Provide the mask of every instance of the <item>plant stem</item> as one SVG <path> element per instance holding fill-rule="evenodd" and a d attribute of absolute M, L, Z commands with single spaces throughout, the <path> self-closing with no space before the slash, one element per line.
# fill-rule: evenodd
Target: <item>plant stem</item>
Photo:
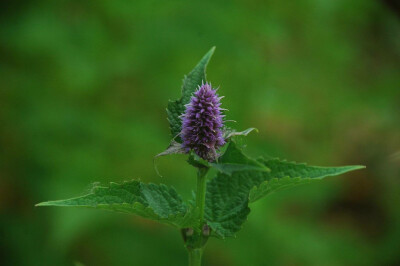
<path fill-rule="evenodd" d="M 201 248 L 197 249 L 193 249 L 189 250 L 189 266 L 201 266 L 201 262 L 203 250 L 204 249 Z"/>
<path fill-rule="evenodd" d="M 206 185 L 206 171 L 199 169 L 198 171 L 197 180 L 196 204 L 197 209 L 198 207 L 199 213 L 200 231 L 202 231 L 204 220 L 205 199 Z"/>
<path fill-rule="evenodd" d="M 196 206 L 199 212 L 199 227 L 197 231 L 195 239 L 196 239 L 191 247 L 188 247 L 189 257 L 189 266 L 201 266 L 201 263 L 204 245 L 208 238 L 203 239 L 204 214 L 205 206 L 206 182 L 206 174 L 209 169 L 199 168 L 197 176 L 197 181 L 196 202 Z"/>

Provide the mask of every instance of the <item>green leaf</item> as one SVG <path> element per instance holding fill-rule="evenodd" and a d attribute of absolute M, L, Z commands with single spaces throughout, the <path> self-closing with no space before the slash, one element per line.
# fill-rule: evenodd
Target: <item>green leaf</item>
<path fill-rule="evenodd" d="M 208 170 L 210 166 L 208 161 L 205 160 L 201 158 L 192 151 L 187 161 L 189 164 L 199 169 L 201 169 Z"/>
<path fill-rule="evenodd" d="M 322 178 L 328 176 L 333 176 L 342 174 L 351 171 L 365 168 L 365 166 L 357 165 L 348 166 L 332 167 L 310 166 L 304 163 L 289 162 L 285 160 L 281 160 L 277 158 L 265 160 L 260 159 L 267 167 L 271 169 L 270 175 L 274 177 L 279 178 L 287 176 L 292 177 L 299 177 L 304 178 L 308 177 L 313 178 Z"/>
<path fill-rule="evenodd" d="M 258 132 L 259 131 L 255 128 L 249 128 L 243 131 L 241 131 L 239 132 L 234 129 L 230 128 L 226 128 L 224 132 L 224 139 L 229 139 L 235 136 L 247 136 L 250 132 L 254 131 Z"/>
<path fill-rule="evenodd" d="M 43 202 L 35 206 L 50 206 L 73 207 L 85 207 L 101 209 L 118 212 L 135 214 L 148 219 L 154 220 L 181 228 L 188 227 L 196 225 L 197 221 L 196 217 L 197 215 L 196 211 L 186 206 L 179 195 L 173 187 L 169 187 L 165 185 L 147 184 L 134 180 L 120 184 L 110 183 L 110 187 L 104 187 L 98 186 L 94 187 L 92 193 L 79 197 L 63 200 Z"/>
<path fill-rule="evenodd" d="M 211 166 L 215 168 L 219 171 L 228 175 L 230 175 L 234 172 L 243 171 L 255 170 L 256 171 L 269 171 L 268 167 L 266 167 L 263 163 L 256 160 L 250 158 L 243 153 L 241 149 L 239 149 L 237 145 L 234 141 L 230 141 L 226 150 L 222 156 L 218 160 L 218 162 L 210 163 Z"/>
<path fill-rule="evenodd" d="M 155 158 L 162 156 L 174 154 L 181 154 L 185 153 L 185 149 L 183 148 L 181 143 L 175 142 L 177 141 L 172 140 L 170 144 L 166 150 L 156 155 Z"/>
<path fill-rule="evenodd" d="M 162 177 L 158 170 L 156 162 L 156 159 L 159 157 L 174 154 L 183 154 L 185 153 L 185 149 L 183 148 L 181 143 L 179 143 L 174 140 L 172 140 L 170 144 L 166 150 L 158 154 L 153 158 L 153 162 L 154 168 L 157 174 L 161 177 Z"/>
<path fill-rule="evenodd" d="M 234 236 L 236 232 L 240 230 L 247 217 L 250 210 L 248 204 L 265 196 L 273 192 L 297 185 L 309 183 L 320 179 L 327 176 L 338 175 L 350 171 L 363 168 L 362 166 L 326 167 L 309 166 L 292 162 L 282 161 L 275 158 L 270 160 L 258 160 L 272 171 L 269 172 L 263 171 L 244 171 L 234 172 L 230 175 L 224 173 L 220 173 L 207 184 L 206 201 L 205 217 L 214 234 L 219 237 L 225 237 Z"/>
<path fill-rule="evenodd" d="M 202 82 L 206 82 L 206 68 L 208 63 L 214 52 L 215 48 L 216 47 L 212 47 L 204 56 L 191 72 L 186 76 L 184 77 L 182 89 L 182 95 L 180 99 L 173 101 L 169 101 L 167 109 L 168 120 L 170 124 L 170 127 L 173 138 L 178 142 L 182 142 L 179 136 L 178 136 L 181 131 L 181 126 L 182 124 L 180 116 L 185 112 L 185 105 L 189 103 L 192 95 L 196 90 L 198 86 L 202 84 Z"/>
<path fill-rule="evenodd" d="M 240 176 L 235 175 L 230 176 L 219 172 L 217 176 L 207 183 L 206 197 L 205 218 L 208 224 L 212 230 L 212 234 L 222 238 L 234 236 L 241 228 L 243 223 L 247 220 L 247 216 L 251 210 L 248 206 L 248 190 L 239 183 L 246 173 L 251 173 L 249 172 L 242 172 Z M 242 180 L 245 185 L 247 180 Z M 231 178 L 235 178 L 232 181 Z"/>
<path fill-rule="evenodd" d="M 273 178 L 269 179 L 254 187 L 250 190 L 249 201 L 253 202 L 273 192 L 298 185 L 310 183 L 321 179 L 328 176 L 334 176 L 355 170 L 364 168 L 366 167 L 357 165 L 353 166 L 331 167 L 308 166 L 302 162 L 302 164 L 276 159 L 272 159 L 268 160 L 264 160 L 264 164 L 268 166 L 271 170 L 270 176 Z"/>
<path fill-rule="evenodd" d="M 298 185 L 310 183 L 314 181 L 318 181 L 321 179 L 317 178 L 302 178 L 298 177 L 294 178 L 287 177 L 284 177 L 280 178 L 274 178 L 268 181 L 266 181 L 262 182 L 259 186 L 255 186 L 250 190 L 249 197 L 249 201 L 250 203 L 255 201 L 273 192 L 275 192 Z"/>

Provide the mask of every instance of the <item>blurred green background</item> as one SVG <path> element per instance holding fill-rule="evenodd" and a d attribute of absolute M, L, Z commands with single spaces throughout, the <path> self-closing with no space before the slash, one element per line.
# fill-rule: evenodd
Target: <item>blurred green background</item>
<path fill-rule="evenodd" d="M 174 229 L 132 216 L 84 209 L 34 208 L 35 203 L 85 194 L 94 182 L 122 181 L 137 178 L 147 182 L 172 184 L 188 199 L 195 184 L 195 171 L 185 161 L 185 155 L 158 159 L 158 167 L 163 177 L 156 176 L 152 158 L 168 145 L 170 138 L 165 109 L 168 99 L 179 98 L 182 79 L 212 45 L 218 47 L 208 68 L 208 80 L 220 88 L 224 107 L 229 109 L 228 119 L 236 120 L 235 128 L 257 127 L 260 132 L 247 137 L 247 153 L 256 156 L 264 154 L 317 165 L 364 164 L 367 169 L 274 194 L 254 205 L 248 221 L 236 239 L 210 240 L 205 253 L 205 265 L 400 265 L 400 23 L 395 1 L 364 0 L 244 1 L 96 1 L 1 1 L 0 11 L 0 265 L 73 265 L 78 262 L 88 265 L 186 265 L 187 256 L 178 232 Z"/>

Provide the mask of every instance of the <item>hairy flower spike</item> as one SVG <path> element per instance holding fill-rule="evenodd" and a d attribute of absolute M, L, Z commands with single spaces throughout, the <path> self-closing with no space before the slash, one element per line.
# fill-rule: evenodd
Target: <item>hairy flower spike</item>
<path fill-rule="evenodd" d="M 222 110 L 220 100 L 223 97 L 218 97 L 217 91 L 213 89 L 210 84 L 206 83 L 200 86 L 191 99 L 190 103 L 186 105 L 186 110 L 182 117 L 182 126 L 181 137 L 183 141 L 183 146 L 188 153 L 191 149 L 199 156 L 204 159 L 210 161 L 215 161 L 217 156 L 216 150 L 225 144 L 225 141 L 221 129 L 223 126 L 223 119 L 224 115 L 220 114 Z"/>

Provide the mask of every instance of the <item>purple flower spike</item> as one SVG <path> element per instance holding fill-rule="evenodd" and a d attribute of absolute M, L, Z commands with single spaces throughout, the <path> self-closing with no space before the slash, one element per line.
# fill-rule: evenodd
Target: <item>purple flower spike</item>
<path fill-rule="evenodd" d="M 182 126 L 181 137 L 183 141 L 183 146 L 188 153 L 191 149 L 200 157 L 208 161 L 215 161 L 217 157 L 216 150 L 225 144 L 225 141 L 221 129 L 223 126 L 223 119 L 224 115 L 221 114 L 222 108 L 220 108 L 220 99 L 223 97 L 218 97 L 217 91 L 213 89 L 210 84 L 206 83 L 207 84 L 202 84 L 192 97 L 190 103 L 186 105 L 186 110 L 182 117 Z"/>

